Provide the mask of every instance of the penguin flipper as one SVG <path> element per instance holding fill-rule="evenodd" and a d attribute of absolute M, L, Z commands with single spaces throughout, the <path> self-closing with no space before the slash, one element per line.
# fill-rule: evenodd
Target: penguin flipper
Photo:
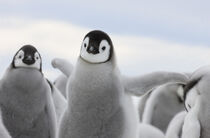
<path fill-rule="evenodd" d="M 158 104 L 156 100 L 152 99 L 153 100 L 149 99 L 148 99 L 145 104 L 145 108 L 143 113 L 142 116 L 142 122 L 146 124 L 152 124 L 153 122 L 153 116 L 157 109 L 156 106 L 157 108 Z"/>
<path fill-rule="evenodd" d="M 64 97 L 65 98 L 67 98 L 66 87 L 68 81 L 68 77 L 65 76 L 67 75 L 62 74 L 61 75 L 57 77 L 55 81 L 53 83 L 55 87 L 59 90 Z"/>
<path fill-rule="evenodd" d="M 61 118 L 61 117 L 65 110 L 67 106 L 67 101 L 58 89 L 48 80 L 47 81 L 49 84 L 51 88 L 51 91 L 53 102 L 54 105 L 57 118 L 58 123 L 59 121 Z"/>
<path fill-rule="evenodd" d="M 58 58 L 54 58 L 56 59 L 53 59 L 51 63 L 53 67 L 58 69 L 64 74 L 68 77 L 71 75 L 73 69 L 73 65 L 68 61 L 64 59 Z"/>
<path fill-rule="evenodd" d="M 55 109 L 57 117 L 57 121 L 59 122 L 61 118 L 67 107 L 67 101 L 58 89 L 54 87 L 55 90 L 52 96 L 53 96 L 54 106 L 55 104 Z"/>
<path fill-rule="evenodd" d="M 184 123 L 184 119 L 187 113 L 185 112 L 187 111 L 183 111 L 181 112 L 174 116 L 174 117 L 170 122 L 167 129 L 166 134 L 166 138 L 181 138 L 182 128 L 182 127 Z"/>
<path fill-rule="evenodd" d="M 195 119 L 197 120 L 193 120 L 190 124 L 191 125 L 189 125 L 185 123 L 184 123 L 183 127 L 182 136 L 181 138 L 200 138 L 201 130 L 201 126 L 199 120 Z"/>
<path fill-rule="evenodd" d="M 201 134 L 201 126 L 200 122 L 198 118 L 199 110 L 201 101 L 201 97 L 200 95 L 198 96 L 197 97 L 195 101 L 195 105 L 190 109 L 185 117 L 184 122 L 184 124 L 182 130 L 182 138 L 200 138 Z"/>
<path fill-rule="evenodd" d="M 145 110 L 146 103 L 148 99 L 149 98 L 152 91 L 151 91 L 147 93 L 146 94 L 141 96 L 139 102 L 138 106 L 139 116 L 140 122 L 142 122 L 143 118 L 143 114 Z"/>
<path fill-rule="evenodd" d="M 148 92 L 153 90 L 155 88 L 161 85 L 168 83 L 175 83 L 186 84 L 187 80 L 188 82 L 188 77 L 185 75 L 180 73 L 159 71 L 160 72 L 155 72 L 144 75 L 137 77 L 128 77 L 124 76 L 122 77 L 122 81 L 124 86 L 125 92 L 131 93 L 133 95 L 140 96 Z"/>
<path fill-rule="evenodd" d="M 50 138 L 56 138 L 57 136 L 57 122 L 56 113 L 52 97 L 51 92 L 47 92 L 48 95 L 46 96 L 48 97 L 46 103 L 47 103 L 45 109 L 46 114 L 48 119 L 49 131 Z"/>

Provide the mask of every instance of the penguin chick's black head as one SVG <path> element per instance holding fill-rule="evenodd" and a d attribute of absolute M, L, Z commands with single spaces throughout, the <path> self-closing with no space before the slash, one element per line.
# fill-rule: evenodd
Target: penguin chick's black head
<path fill-rule="evenodd" d="M 15 55 L 13 59 L 12 64 L 13 68 L 17 68 L 21 67 L 28 68 L 34 68 L 39 70 L 42 71 L 41 58 L 41 57 L 37 50 L 34 46 L 30 45 L 26 45 L 22 47 L 21 47 Z"/>
<path fill-rule="evenodd" d="M 110 38 L 105 32 L 97 30 L 96 30 L 89 32 L 84 38 L 81 49 L 80 57 L 84 60 L 91 63 L 103 63 L 109 61 L 111 59 L 113 52 L 113 46 L 112 42 Z"/>

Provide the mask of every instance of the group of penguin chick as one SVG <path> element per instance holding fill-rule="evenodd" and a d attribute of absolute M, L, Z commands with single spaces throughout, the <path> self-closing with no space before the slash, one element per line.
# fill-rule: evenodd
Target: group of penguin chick
<path fill-rule="evenodd" d="M 88 33 L 84 38 L 81 46 L 80 55 L 74 68 L 67 60 L 61 59 L 53 59 L 52 66 L 60 70 L 63 74 L 52 83 L 45 78 L 42 72 L 42 60 L 40 55 L 36 48 L 30 45 L 23 46 L 15 55 L 12 62 L 0 82 L 0 138 L 165 138 L 210 138 L 210 127 L 208 119 L 210 106 L 208 103 L 210 95 L 208 82 L 210 81 L 209 71 L 208 67 L 203 68 L 191 74 L 186 74 L 171 72 L 155 72 L 135 77 L 129 77 L 122 75 L 118 69 L 115 52 L 111 39 L 106 33 L 98 30 L 95 30 Z M 134 107 L 131 96 L 141 96 L 139 107 L 139 117 Z"/>

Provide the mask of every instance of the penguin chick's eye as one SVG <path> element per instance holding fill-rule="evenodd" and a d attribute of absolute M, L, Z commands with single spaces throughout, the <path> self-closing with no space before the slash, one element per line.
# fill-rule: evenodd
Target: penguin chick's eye
<path fill-rule="evenodd" d="M 104 45 L 102 48 L 103 52 L 106 48 Z"/>
<path fill-rule="evenodd" d="M 87 44 L 85 42 L 84 45 L 85 49 L 87 46 Z"/>
<path fill-rule="evenodd" d="M 16 56 L 16 59 L 23 59 L 24 55 L 24 53 L 21 49 L 21 52 L 20 50 Z"/>
<path fill-rule="evenodd" d="M 38 53 L 36 52 L 34 56 L 35 60 L 39 60 L 40 58 Z"/>

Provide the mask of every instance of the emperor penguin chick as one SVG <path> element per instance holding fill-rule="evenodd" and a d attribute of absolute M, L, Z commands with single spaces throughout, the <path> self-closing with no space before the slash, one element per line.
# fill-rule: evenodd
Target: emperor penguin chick
<path fill-rule="evenodd" d="M 191 76 L 189 81 L 184 87 L 184 95 L 185 105 L 187 113 L 184 119 L 184 122 L 182 128 L 182 133 L 181 138 L 209 138 L 210 136 L 210 130 L 209 132 L 210 124 L 209 118 L 210 112 L 210 101 L 209 103 L 210 95 L 210 85 L 209 87 L 210 79 L 210 66 L 206 66 L 199 69 L 194 72 Z"/>
<path fill-rule="evenodd" d="M 138 133 L 137 131 L 138 119 L 137 115 L 134 112 L 134 107 L 130 95 L 124 92 L 123 85 L 120 78 L 120 73 L 117 66 L 115 58 L 114 48 L 111 40 L 109 36 L 105 33 L 101 31 L 90 31 L 84 38 L 81 48 L 80 55 L 77 62 L 76 67 L 74 68 L 67 85 L 68 106 L 62 118 L 59 130 L 59 137 L 62 138 L 125 138 L 136 138 Z"/>
<path fill-rule="evenodd" d="M 51 90 L 49 85 L 47 81 L 44 77 L 42 71 L 42 62 L 41 57 L 36 48 L 30 45 L 26 45 L 21 48 L 15 55 L 11 64 L 4 75 L 0 83 L 0 106 L 2 114 L 2 118 L 6 128 L 9 132 L 12 138 L 55 138 L 56 134 L 56 116 L 51 94 Z"/>

